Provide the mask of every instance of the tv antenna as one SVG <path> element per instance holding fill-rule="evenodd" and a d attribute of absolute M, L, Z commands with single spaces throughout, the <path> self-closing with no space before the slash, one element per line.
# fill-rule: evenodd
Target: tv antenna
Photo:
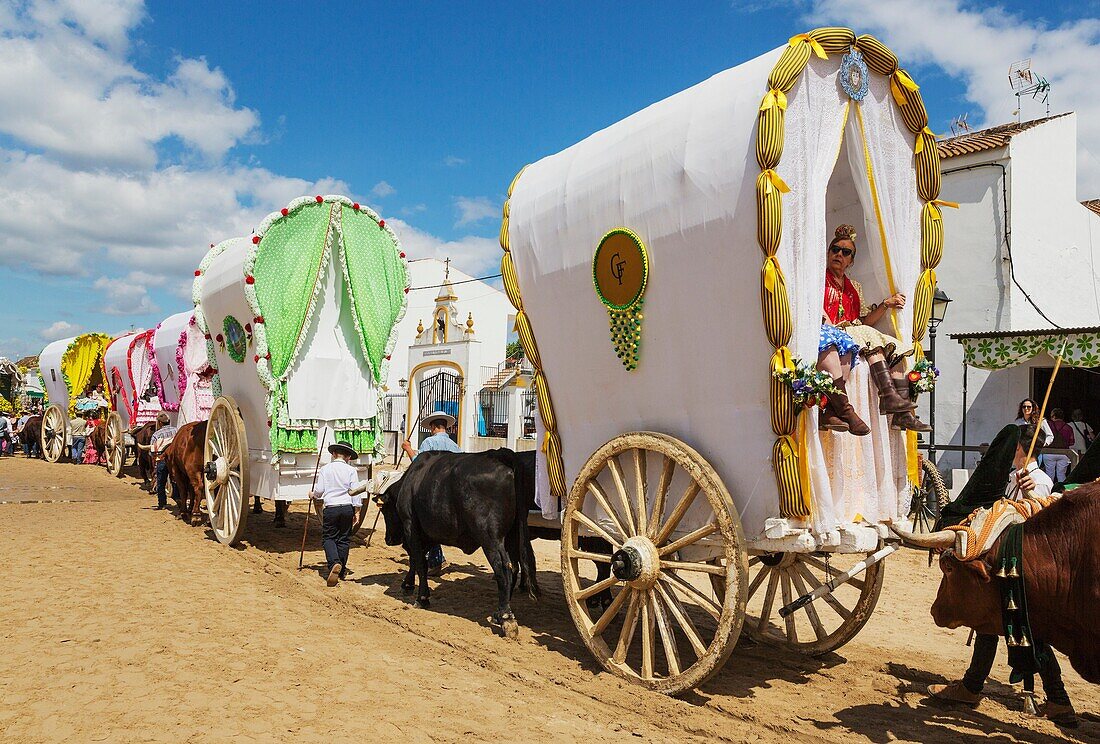
<path fill-rule="evenodd" d="M 970 133 L 972 129 L 967 122 L 969 114 L 968 112 L 960 116 L 953 119 L 950 125 L 952 136 L 958 137 L 962 134 Z"/>
<path fill-rule="evenodd" d="M 1052 85 L 1044 78 L 1031 70 L 1031 58 L 1015 62 L 1010 66 L 1009 75 L 1009 82 L 1017 99 L 1017 107 L 1014 113 L 1020 123 L 1022 106 L 1021 101 L 1022 96 L 1029 95 L 1034 100 L 1040 101 L 1046 105 L 1046 116 L 1050 115 L 1049 93 Z"/>

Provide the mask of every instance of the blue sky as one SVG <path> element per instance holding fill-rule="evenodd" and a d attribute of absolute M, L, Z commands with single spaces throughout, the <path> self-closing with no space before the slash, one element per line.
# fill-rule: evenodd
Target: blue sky
<path fill-rule="evenodd" d="M 0 0 L 0 204 L 0 260 L 7 283 L 0 306 L 0 356 L 36 353 L 48 340 L 82 329 L 115 332 L 133 325 L 144 328 L 188 306 L 190 273 L 209 243 L 249 231 L 263 215 L 301 193 L 340 191 L 372 205 L 399 226 L 410 255 L 453 255 L 458 266 L 473 274 L 492 272 L 498 257 L 495 241 L 504 189 L 521 165 L 551 154 L 645 106 L 781 44 L 792 34 L 832 22 L 875 33 L 896 51 L 921 85 L 934 130 L 946 133 L 952 118 L 969 111 L 971 124 L 1005 122 L 1015 104 L 1004 77 L 1010 62 L 1026 56 L 1055 83 L 1053 110 L 1079 110 L 1082 144 L 1100 143 L 1100 104 L 1092 103 L 1090 73 L 1100 65 L 1098 3 L 1044 3 L 1038 16 L 1030 3 L 874 0 L 511 3 L 397 2 L 324 3 L 103 0 Z M 1082 197 L 1100 195 L 1100 166 L 1083 155 Z M 932 34 L 915 31 L 917 17 L 936 24 Z M 1024 116 L 1043 113 L 1036 104 Z"/>

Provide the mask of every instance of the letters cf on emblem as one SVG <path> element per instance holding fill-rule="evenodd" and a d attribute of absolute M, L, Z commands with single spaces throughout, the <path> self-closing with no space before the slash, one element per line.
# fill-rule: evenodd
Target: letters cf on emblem
<path fill-rule="evenodd" d="M 611 276 L 618 281 L 618 285 L 622 286 L 622 280 L 625 267 L 628 261 L 621 259 L 620 254 L 617 252 L 610 257 Z"/>

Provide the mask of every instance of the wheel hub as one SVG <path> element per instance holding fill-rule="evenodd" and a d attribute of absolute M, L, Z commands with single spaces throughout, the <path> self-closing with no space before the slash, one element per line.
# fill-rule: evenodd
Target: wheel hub
<path fill-rule="evenodd" d="M 647 537 L 638 536 L 628 539 L 623 547 L 612 555 L 611 568 L 613 575 L 618 579 L 637 589 L 647 589 L 652 587 L 656 582 L 660 572 L 660 558 L 656 546 Z"/>
<path fill-rule="evenodd" d="M 228 468 L 225 458 L 219 457 L 214 460 L 206 463 L 204 469 L 205 478 L 209 481 L 217 485 L 223 485 L 228 479 Z"/>

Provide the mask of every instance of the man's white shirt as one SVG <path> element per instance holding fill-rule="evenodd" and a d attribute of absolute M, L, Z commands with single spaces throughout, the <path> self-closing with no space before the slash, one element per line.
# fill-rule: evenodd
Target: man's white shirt
<path fill-rule="evenodd" d="M 314 497 L 323 498 L 324 507 L 349 505 L 360 507 L 363 499 L 358 495 L 353 496 L 349 494 L 350 490 L 357 485 L 359 479 L 357 470 L 346 462 L 339 460 L 334 460 L 321 468 L 318 474 L 316 485 L 313 490 Z"/>

